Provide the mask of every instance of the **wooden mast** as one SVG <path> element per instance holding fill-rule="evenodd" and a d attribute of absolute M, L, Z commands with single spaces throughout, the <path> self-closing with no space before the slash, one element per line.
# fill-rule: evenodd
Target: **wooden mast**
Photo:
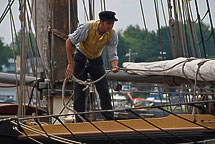
<path fill-rule="evenodd" d="M 77 16 L 77 0 L 51 0 L 52 14 L 51 18 L 52 20 L 52 31 L 56 30 L 57 31 L 67 35 L 75 30 L 77 26 L 78 21 Z M 65 44 L 65 40 L 58 36 L 53 32 L 51 37 L 49 37 L 49 40 L 51 44 L 51 50 L 52 70 L 52 74 L 53 84 L 57 81 L 63 80 L 65 75 L 65 71 L 67 64 L 66 53 Z M 67 5 L 70 3 L 70 6 Z M 71 31 L 68 30 L 71 28 Z"/>
<path fill-rule="evenodd" d="M 46 93 L 48 97 L 49 113 L 53 114 L 54 113 L 58 113 L 62 106 L 61 93 L 57 92 L 59 89 L 60 91 L 65 77 L 65 72 L 67 65 L 66 48 L 65 41 L 67 38 L 68 34 L 72 33 L 77 27 L 78 20 L 77 15 L 77 0 L 50 0 L 50 14 L 49 12 L 50 18 L 50 22 L 49 24 L 51 28 L 49 31 L 49 35 L 48 39 L 49 43 L 49 47 L 51 58 L 51 88 L 53 93 L 51 93 L 51 98 L 50 96 L 50 92 Z"/>

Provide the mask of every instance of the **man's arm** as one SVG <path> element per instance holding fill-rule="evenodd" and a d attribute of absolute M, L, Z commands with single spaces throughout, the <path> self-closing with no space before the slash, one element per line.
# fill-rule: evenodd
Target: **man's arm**
<path fill-rule="evenodd" d="M 65 74 L 66 77 L 68 77 L 72 76 L 74 69 L 74 63 L 73 56 L 72 56 L 75 50 L 75 46 L 71 43 L 70 39 L 67 39 L 66 42 L 66 50 L 68 63 L 67 68 Z"/>
<path fill-rule="evenodd" d="M 83 24 L 78 27 L 76 31 L 71 34 L 68 35 L 68 39 L 66 41 L 66 49 L 68 64 L 67 69 L 65 73 L 65 76 L 72 76 L 74 69 L 74 65 L 73 56 L 72 56 L 76 48 L 75 49 L 75 44 L 77 44 L 79 42 L 86 40 L 86 39 L 88 35 L 89 26 L 87 22 L 86 24 Z"/>
<path fill-rule="evenodd" d="M 118 41 L 118 37 L 115 31 L 113 35 L 110 40 L 110 41 L 107 46 L 108 51 L 109 61 L 111 61 L 112 72 L 116 73 L 117 72 L 119 71 L 118 62 L 117 49 Z"/>

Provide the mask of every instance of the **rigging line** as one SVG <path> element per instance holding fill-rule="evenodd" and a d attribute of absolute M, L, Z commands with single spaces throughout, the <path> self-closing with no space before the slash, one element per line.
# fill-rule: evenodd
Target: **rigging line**
<path fill-rule="evenodd" d="M 181 7 L 180 0 L 178 0 L 178 4 L 180 17 L 181 21 L 182 30 L 181 34 L 182 32 L 182 38 L 183 46 L 184 56 L 189 57 L 189 50 L 187 40 L 186 33 L 184 32 L 186 32 L 184 23 L 183 22 L 183 15 L 182 17 Z M 185 48 L 184 50 L 184 46 L 185 44 Z M 183 3 L 182 4 L 183 6 Z"/>
<path fill-rule="evenodd" d="M 70 35 L 71 31 L 71 0 L 68 0 L 68 26 L 69 24 L 68 28 L 69 26 L 68 30 L 70 30 L 68 32 Z"/>
<path fill-rule="evenodd" d="M 55 119 L 61 123 L 61 126 L 62 124 L 64 128 L 69 131 L 72 136 L 77 140 L 77 143 L 83 144 L 84 143 L 78 141 L 81 141 L 78 137 L 75 136 L 71 130 L 69 130 L 69 128 L 58 118 L 60 117 L 54 116 Z"/>
<path fill-rule="evenodd" d="M 169 104 L 172 104 L 170 97 L 170 95 L 166 96 L 166 101 L 169 101 Z M 164 90 L 162 91 L 166 92 L 167 90 L 166 86 L 167 88 L 167 85 L 165 83 Z M 171 113 L 172 111 L 172 107 L 171 106 L 166 108 L 170 109 Z"/>
<path fill-rule="evenodd" d="M 60 116 L 58 117 L 64 116 L 77 115 L 81 115 L 93 113 L 109 112 L 113 112 L 122 111 L 122 109 L 116 109 L 114 110 L 100 110 L 96 111 L 82 112 L 75 113 L 71 114 L 72 113 L 67 114 L 63 114 L 59 115 L 59 114 L 52 115 L 38 116 L 22 118 L 10 118 L 0 119 L 0 123 L 2 121 L 11 120 L 9 121 L 18 119 L 21 120 L 27 120 L 37 118 L 46 118 L 56 116 Z M 215 100 L 209 100 L 205 101 L 201 101 L 191 102 L 182 103 L 166 104 L 154 106 L 144 106 L 136 108 L 129 108 L 132 110 L 143 109 L 152 108 L 150 109 L 155 108 L 163 107 L 174 106 L 185 105 L 194 104 L 209 103 L 214 103 L 215 101 Z M 126 109 L 124 110 L 128 110 L 130 109 Z"/>
<path fill-rule="evenodd" d="M 28 30 L 29 28 L 28 32 L 26 29 L 27 32 L 25 33 L 28 33 L 28 45 L 30 48 L 29 44 L 29 40 L 31 45 L 30 54 L 31 54 L 30 58 L 31 56 L 30 60 L 31 64 L 31 68 L 33 72 L 33 74 L 36 78 L 36 72 L 35 68 L 36 66 L 34 62 L 32 61 L 32 57 L 34 57 L 34 56 L 33 52 L 34 48 L 32 40 L 32 35 L 30 34 L 33 34 L 31 26 L 31 24 L 28 13 L 27 12 L 27 17 L 26 21 L 28 22 Z M 36 51 L 35 52 L 36 54 Z"/>
<path fill-rule="evenodd" d="M 37 37 L 38 33 L 37 29 L 37 25 L 35 27 L 35 42 L 34 47 L 36 59 L 36 65 L 35 63 L 36 69 L 35 67 L 36 76 L 35 74 L 36 80 L 37 82 L 37 75 L 36 77 L 38 70 L 38 54 L 39 56 L 37 49 L 38 45 L 37 44 Z M 38 115 L 38 102 L 40 106 L 40 99 L 38 93 L 38 91 L 35 91 L 36 95 L 36 115 Z M 36 7 L 37 9 L 37 4 L 35 0 L 35 6 L 34 4 L 35 8 L 35 12 L 34 10 L 35 14 L 35 23 L 37 24 L 37 11 Z M 36 83 L 36 87 L 38 87 L 38 83 Z"/>
<path fill-rule="evenodd" d="M 34 118 L 34 120 L 39 126 L 46 135 L 47 135 L 51 142 L 53 142 L 55 144 L 57 143 L 52 139 L 51 138 L 49 134 L 48 134 L 40 123 L 37 118 Z"/>
<path fill-rule="evenodd" d="M 17 31 L 16 31 L 15 22 L 14 22 L 14 17 L 13 17 L 13 14 L 11 10 L 11 24 L 12 26 L 11 26 L 12 28 L 11 28 L 12 30 L 11 30 L 13 32 L 13 29 L 15 33 L 15 42 L 16 42 L 17 49 L 19 50 L 20 49 L 20 45 L 19 45 L 18 36 L 17 36 Z M 12 39 L 13 39 L 13 34 L 12 34 Z M 14 51 L 16 50 L 13 48 Z M 13 46 L 14 46 L 14 43 L 13 43 Z M 19 51 L 18 51 L 18 54 L 19 54 Z M 14 56 L 15 56 L 15 53 Z M 14 42 L 14 41 L 13 41 Z M 16 73 L 17 74 L 17 73 Z"/>
<path fill-rule="evenodd" d="M 177 6 L 177 2 L 175 1 L 173 1 L 174 13 L 175 18 L 176 32 L 177 41 L 178 51 L 178 56 L 183 56 L 182 50 L 183 48 L 181 36 L 180 31 L 180 29 L 178 17 L 178 10 L 179 8 Z"/>
<path fill-rule="evenodd" d="M 185 62 L 184 62 L 182 66 L 182 72 L 185 77 L 187 80 L 188 81 L 192 84 L 194 84 L 188 77 L 185 73 L 185 65 L 187 62 L 191 62 L 189 61 Z"/>
<path fill-rule="evenodd" d="M 85 15 L 87 19 L 88 22 L 89 20 L 86 8 L 85 3 L 85 2 L 86 1 L 82 0 L 84 9 Z"/>
<path fill-rule="evenodd" d="M 200 16 L 198 8 L 197 0 L 195 0 L 195 4 L 196 10 L 198 21 L 200 32 L 202 43 L 204 54 L 205 58 L 207 58 L 206 50 L 204 41 L 204 37 L 202 31 L 201 23 Z"/>
<path fill-rule="evenodd" d="M 26 71 L 28 74 L 29 72 L 28 59 L 28 52 L 29 44 L 29 40 L 28 40 L 27 41 L 28 46 L 26 47 L 26 51 L 25 55 L 26 53 L 25 58 L 25 66 L 27 70 Z M 29 90 L 25 85 L 24 87 L 24 91 L 26 91 L 28 98 L 29 99 L 30 98 L 29 94 Z M 26 32 L 27 39 L 29 38 L 27 34 L 27 27 L 25 27 L 25 34 Z M 24 115 L 25 115 L 27 110 L 25 106 L 24 109 Z M 24 103 L 26 103 L 26 99 L 24 99 Z"/>
<path fill-rule="evenodd" d="M 158 143 L 163 144 L 165 143 L 161 141 L 156 139 L 157 138 L 153 138 L 135 129 L 117 120 L 113 120 L 116 122 L 130 129 L 139 134 L 152 140 Z"/>
<path fill-rule="evenodd" d="M 186 0 L 187 4 L 187 8 L 188 10 L 190 15 L 188 16 L 191 16 L 191 20 L 193 23 L 194 20 L 192 11 L 191 4 L 190 5 L 191 1 L 188 1 Z"/>
<path fill-rule="evenodd" d="M 1 21 L 2 19 L 5 15 L 7 12 L 6 11 L 11 8 L 9 7 L 10 5 L 11 0 L 8 0 L 8 3 L 2 14 L 0 18 Z"/>
<path fill-rule="evenodd" d="M 209 12 L 208 9 L 203 17 L 202 17 L 201 21 L 203 21 Z"/>
<path fill-rule="evenodd" d="M 93 0 L 92 4 L 93 6 L 93 19 L 95 19 L 95 0 Z"/>
<path fill-rule="evenodd" d="M 29 139 L 34 141 L 38 143 L 42 143 L 38 141 L 28 136 L 28 135 L 22 128 L 20 124 L 18 119 L 15 121 L 18 125 L 19 126 L 15 128 L 18 128 L 16 130 L 21 133 L 22 133 Z M 19 131 L 18 127 L 20 127 L 21 128 L 23 132 Z M 30 143 L 32 143 L 31 140 Z"/>
<path fill-rule="evenodd" d="M 191 43 L 190 41 L 192 54 L 195 58 L 197 55 L 195 49 L 195 44 L 194 33 L 193 24 L 191 19 L 192 17 L 192 13 L 189 2 L 186 0 L 185 1 L 186 15 L 188 23 L 188 27 L 189 31 L 188 29 L 190 39 Z"/>
<path fill-rule="evenodd" d="M 150 57 L 152 58 L 151 44 L 149 40 L 148 31 L 146 24 L 146 22 L 144 14 L 142 0 L 139 0 L 141 9 L 142 16 L 145 29 L 146 33 L 147 42 L 149 51 L 150 53 Z"/>
<path fill-rule="evenodd" d="M 187 46 L 186 45 L 187 51 L 187 55 L 189 58 L 190 54 L 190 51 L 188 47 L 188 40 L 187 27 L 188 24 L 187 24 L 186 20 L 185 16 L 186 18 L 185 13 L 185 4 L 184 0 L 182 0 L 182 7 L 183 15 L 184 25 L 183 23 L 184 27 L 184 31 L 185 39 L 185 43 Z"/>
<path fill-rule="evenodd" d="M 44 133 L 44 132 L 32 127 L 28 126 L 24 124 L 20 123 L 20 124 L 22 127 L 23 128 L 32 132 L 38 134 L 47 138 L 49 137 Z M 57 136 L 50 134 L 49 134 L 52 140 L 53 140 L 63 143 L 72 144 L 70 143 L 75 143 L 77 142 L 67 139 Z M 11 123 L 15 124 L 16 126 L 17 124 L 15 122 L 11 121 Z"/>
<path fill-rule="evenodd" d="M 90 0 L 88 1 L 89 5 L 89 14 L 90 20 L 93 20 L 93 13 L 92 4 L 92 0 Z"/>
<path fill-rule="evenodd" d="M 136 116 L 140 118 L 144 121 L 156 128 L 168 134 L 173 136 L 184 140 L 190 142 L 191 140 L 177 135 L 167 131 L 168 130 L 165 130 L 162 128 L 156 125 L 142 117 L 138 114 L 135 112 L 131 110 L 127 111 L 130 112 Z"/>
<path fill-rule="evenodd" d="M 72 10 L 73 18 L 74 18 L 76 23 L 74 24 L 73 29 L 76 28 L 79 23 L 78 15 L 76 10 L 75 5 L 77 5 L 77 1 L 74 1 L 72 0 L 72 8 L 73 12 Z M 71 33 L 71 32 L 70 31 L 70 33 Z"/>
<path fill-rule="evenodd" d="M 31 5 L 29 1 L 30 0 L 27 0 L 28 7 L 31 15 L 32 17 L 32 12 Z M 33 5 L 33 4 L 32 3 L 32 5 Z"/>
<path fill-rule="evenodd" d="M 15 72 L 16 84 L 16 91 L 18 91 L 18 87 L 19 83 L 18 85 L 17 74 L 17 69 L 16 60 L 15 62 L 16 58 L 14 44 L 14 39 L 13 35 L 14 37 L 13 24 L 13 14 L 11 8 L 10 9 L 10 22 L 11 34 L 12 42 L 13 56 L 15 68 Z M 18 97 L 18 94 L 17 95 Z"/>
<path fill-rule="evenodd" d="M 178 11 L 178 15 L 177 16 L 179 17 L 178 26 L 179 32 L 179 36 L 181 44 L 181 48 L 182 54 L 184 57 L 188 57 L 187 54 L 188 53 L 187 50 L 188 49 L 186 44 L 185 41 L 186 43 L 185 39 L 184 28 L 182 15 L 181 8 L 180 0 L 179 0 L 175 3 L 177 3 Z"/>
<path fill-rule="evenodd" d="M 206 1 L 209 14 L 209 18 L 211 27 L 212 35 L 213 33 L 214 45 L 215 43 L 215 37 L 213 25 L 212 18 L 210 10 L 209 1 L 207 0 Z"/>
<path fill-rule="evenodd" d="M 11 2 L 11 0 L 9 2 L 8 5 L 6 7 L 2 15 L 1 15 L 1 17 L 0 17 L 0 25 L 2 21 L 3 21 L 6 15 L 6 16 L 10 8 L 11 9 L 11 7 L 13 4 L 15 0 L 14 0 Z M 11 2 L 11 3 L 10 3 Z"/>
<path fill-rule="evenodd" d="M 105 12 L 106 10 L 106 4 L 105 0 L 103 0 L 104 10 Z"/>
<path fill-rule="evenodd" d="M 161 2 L 161 6 L 164 19 L 164 21 L 167 28 L 167 22 L 164 9 L 163 0 L 159 1 Z M 169 38 L 169 33 L 167 33 L 168 35 Z"/>
<path fill-rule="evenodd" d="M 51 83 L 50 86 L 51 89 L 54 89 L 54 85 L 56 77 L 55 79 L 54 75 L 55 76 L 54 68 L 55 69 L 54 67 L 55 63 L 53 59 L 52 61 L 52 56 L 53 58 L 55 54 L 54 52 L 55 46 L 54 39 L 55 41 L 54 30 L 53 28 L 55 28 L 54 17 L 54 1 L 49 1 L 50 9 L 49 13 L 50 12 L 49 20 L 50 18 L 50 25 L 52 29 L 51 29 L 50 44 L 48 44 L 48 51 L 45 52 L 48 53 L 50 62 L 52 64 L 49 64 L 50 68 L 50 72 L 49 74 L 50 78 L 49 76 L 51 82 L 49 83 Z M 35 1 L 35 14 L 36 12 L 36 0 Z M 50 102 L 50 96 L 48 96 L 48 102 Z M 50 104 L 48 107 L 49 111 L 50 109 Z M 50 111 L 49 112 L 50 114 Z"/>
<path fill-rule="evenodd" d="M 213 34 L 213 32 L 211 32 L 211 33 L 207 39 L 204 41 L 208 42 L 212 36 Z"/>
<path fill-rule="evenodd" d="M 101 11 L 103 11 L 103 7 L 102 0 L 100 0 Z"/>
<path fill-rule="evenodd" d="M 163 0 L 160 1 L 161 3 L 162 8 L 161 6 L 162 10 L 162 14 L 163 13 L 164 20 L 166 27 L 165 29 L 167 34 L 170 46 L 171 47 L 172 46 L 171 43 L 171 39 L 170 34 L 168 30 L 168 27 L 166 18 L 164 9 Z"/>
<path fill-rule="evenodd" d="M 183 117 L 173 113 L 164 109 L 165 108 L 158 107 L 158 109 L 162 110 L 173 115 L 186 121 L 196 125 L 204 128 L 213 132 L 214 134 L 215 132 L 215 130 L 208 127 L 200 124 L 192 121 Z"/>
<path fill-rule="evenodd" d="M 42 144 L 44 144 L 30 137 L 29 138 L 29 139 L 37 143 Z M 23 135 L 25 135 L 24 133 L 17 129 L 17 127 L 13 128 L 18 132 Z M 31 141 L 30 143 L 32 143 Z M 28 136 L 26 136 L 26 137 L 27 137 Z"/>
<path fill-rule="evenodd" d="M 29 68 L 30 70 L 28 63 L 28 57 L 30 59 L 31 67 L 31 68 L 33 72 L 34 77 L 35 75 L 34 66 L 32 66 L 33 64 L 32 59 L 32 55 L 29 54 L 31 50 L 30 48 L 30 44 L 28 43 L 31 43 L 32 45 L 30 33 L 27 29 L 27 26 L 25 30 L 27 30 L 25 32 L 27 37 L 27 41 L 26 54 L 26 66 L 28 74 L 29 72 Z"/>
<path fill-rule="evenodd" d="M 36 140 L 30 137 L 29 138 L 29 139 L 37 143 L 42 144 L 43 144 L 43 143 Z M 17 127 L 13 128 L 18 132 L 23 135 L 25 135 L 25 134 L 17 129 Z M 31 141 L 31 143 L 32 143 L 32 142 Z"/>
<path fill-rule="evenodd" d="M 118 144 L 120 144 L 122 143 L 108 135 L 98 127 L 87 118 L 84 116 L 82 117 L 94 127 L 98 130 L 105 136 L 110 139 L 114 142 Z"/>
<path fill-rule="evenodd" d="M 28 4 L 28 6 L 30 13 L 30 18 L 28 12 L 27 13 L 27 20 L 25 21 L 28 21 L 28 25 L 30 38 L 31 38 L 30 31 L 33 35 L 31 24 L 32 16 L 32 9 L 30 5 L 29 0 L 27 0 Z M 32 45 L 32 38 L 30 42 L 31 42 Z M 26 10 L 27 12 L 27 8 L 26 6 Z M 32 5 L 33 5 L 33 4 L 32 3 Z M 32 47 L 33 49 L 33 46 Z"/>
<path fill-rule="evenodd" d="M 33 95 L 34 89 L 36 85 L 36 82 L 33 86 L 33 88 L 32 88 L 29 100 L 27 107 L 26 112 L 27 110 L 28 109 L 33 98 Z"/>
<path fill-rule="evenodd" d="M 179 62 L 168 68 L 163 70 L 153 70 L 139 69 L 134 69 L 120 68 L 120 70 L 129 71 L 129 70 L 134 71 L 142 71 L 155 72 L 162 72 L 167 71 L 177 66 L 178 65 L 183 63 L 183 64 L 191 61 L 197 59 L 195 58 L 187 58 L 186 60 Z"/>
<path fill-rule="evenodd" d="M 205 60 L 201 62 L 200 62 L 197 64 L 198 66 L 195 76 L 195 81 L 194 88 L 193 92 L 194 90 L 194 95 L 193 96 L 195 102 L 196 100 L 196 96 L 197 98 L 196 92 L 197 80 L 200 68 L 205 62 L 209 61 L 210 60 Z M 193 108 L 193 115 L 194 121 L 196 119 L 195 115 L 195 111 Z"/>
<path fill-rule="evenodd" d="M 163 51 L 162 42 L 161 35 L 160 24 L 158 10 L 158 1 L 156 0 L 154 0 L 154 4 L 155 8 L 156 17 L 158 29 L 159 38 L 160 44 L 161 58 L 163 60 L 164 60 L 164 56 Z"/>
<path fill-rule="evenodd" d="M 176 44 L 175 40 L 174 31 L 174 26 L 173 28 L 174 24 L 174 21 L 172 15 L 172 9 L 171 0 L 167 0 L 168 6 L 169 21 L 169 26 L 170 24 L 169 30 L 170 28 L 170 33 L 171 39 L 170 37 L 171 42 L 170 40 L 171 44 L 171 50 L 173 58 L 176 58 L 176 49 L 175 45 L 176 47 L 175 42 Z"/>
<path fill-rule="evenodd" d="M 197 18 L 192 22 L 195 23 L 198 21 L 198 18 Z"/>

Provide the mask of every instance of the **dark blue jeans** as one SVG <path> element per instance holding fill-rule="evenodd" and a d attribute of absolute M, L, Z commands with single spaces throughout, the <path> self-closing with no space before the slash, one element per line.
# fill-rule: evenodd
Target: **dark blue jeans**
<path fill-rule="evenodd" d="M 86 65 L 86 58 L 81 52 L 77 50 L 75 55 L 74 58 L 74 76 L 79 79 L 84 81 L 87 80 L 87 73 L 89 73 L 93 81 L 98 79 L 105 74 L 104 66 L 103 65 L 103 61 L 101 55 L 99 58 L 93 59 L 88 59 L 88 63 Z M 108 110 L 112 109 L 111 100 L 111 98 L 109 92 L 108 83 L 106 77 L 99 81 L 100 82 L 95 83 L 96 87 L 97 92 L 98 90 L 100 101 L 101 99 L 101 106 L 103 110 Z M 85 110 L 85 98 L 86 92 L 81 90 L 86 87 L 82 85 L 81 85 L 76 82 L 74 82 L 74 110 L 76 110 L 78 112 L 84 112 Z M 114 117 L 112 112 L 106 112 L 101 114 L 105 115 L 104 116 L 106 120 L 110 120 Z M 76 116 L 76 120 L 77 122 L 81 122 L 81 120 L 80 118 Z"/>

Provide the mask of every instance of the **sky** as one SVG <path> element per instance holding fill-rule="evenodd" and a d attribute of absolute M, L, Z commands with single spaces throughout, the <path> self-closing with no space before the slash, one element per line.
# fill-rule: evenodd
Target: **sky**
<path fill-rule="evenodd" d="M 107 10 L 111 10 L 116 12 L 116 16 L 119 20 L 119 21 L 115 23 L 114 28 L 116 31 L 120 31 L 124 30 L 130 25 L 138 25 L 141 27 L 139 28 L 144 28 L 144 25 L 142 17 L 140 5 L 140 1 L 138 0 L 106 0 L 106 8 Z M 147 29 L 150 31 L 154 30 L 155 32 L 158 28 L 157 24 L 154 4 L 154 0 L 142 0 L 143 7 L 146 23 Z M 9 13 L 5 18 L 0 25 L 0 37 L 3 38 L 3 42 L 9 44 L 12 40 L 12 38 L 10 29 Z M 14 5 L 13 3 L 12 9 L 16 26 L 17 31 L 20 30 L 21 25 L 19 19 L 18 0 L 15 0 Z M 80 23 L 84 23 L 86 22 L 86 18 L 84 12 L 83 4 L 82 0 L 77 0 L 78 2 L 78 15 L 79 21 Z M 200 14 L 201 18 L 202 17 L 204 16 L 207 9 L 206 0 L 197 0 Z M 209 0 L 214 26 L 215 28 L 215 0 Z M 159 10 L 159 17 L 161 26 L 165 26 L 165 24 L 161 7 L 161 0 L 158 0 L 159 2 L 158 6 Z M 101 9 L 100 0 L 95 0 L 95 9 L 96 19 L 98 19 L 97 15 Z M 3 12 L 7 5 L 8 1 L 9 0 L 1 0 L 0 9 L 0 14 L 1 16 Z M 191 3 L 191 7 L 193 14 L 193 18 L 196 19 L 196 11 L 195 6 L 194 4 L 195 0 L 191 0 L 190 3 Z M 165 16 L 168 21 L 167 0 L 162 0 L 163 3 L 165 11 Z M 208 16 L 204 19 L 204 23 L 208 24 L 209 26 L 209 21 Z M 85 4 L 87 5 L 88 0 L 85 0 Z"/>

